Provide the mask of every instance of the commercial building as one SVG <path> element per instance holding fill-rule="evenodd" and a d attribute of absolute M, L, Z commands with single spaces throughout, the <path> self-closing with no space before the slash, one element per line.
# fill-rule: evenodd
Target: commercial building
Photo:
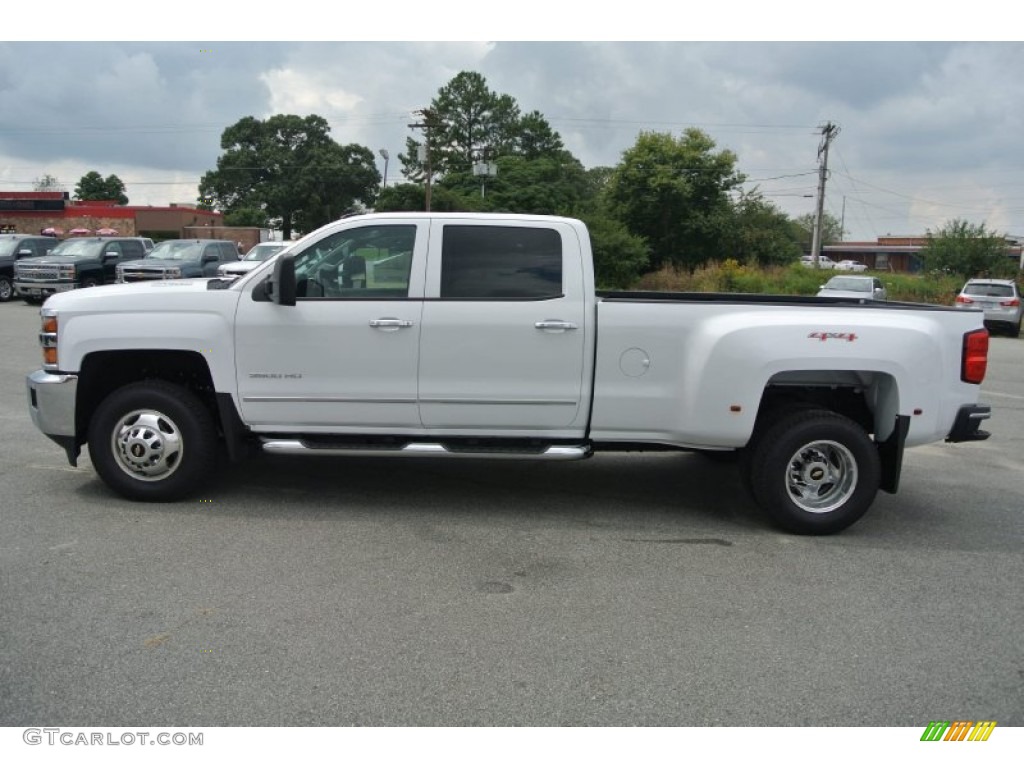
<path fill-rule="evenodd" d="M 203 228 L 207 232 L 223 227 L 223 213 L 203 210 L 190 205 L 172 204 L 167 207 L 119 205 L 114 202 L 100 201 L 72 201 L 68 192 L 0 192 L 0 231 L 34 234 L 44 233 L 65 236 L 69 234 L 92 234 L 113 231 L 122 236 L 141 236 L 163 239 L 197 236 L 188 232 L 188 228 Z"/>
<path fill-rule="evenodd" d="M 854 260 L 864 264 L 870 269 L 874 270 L 915 273 L 921 271 L 923 266 L 920 254 L 929 241 L 925 236 L 886 236 L 877 238 L 876 242 L 846 242 L 822 246 L 821 253 L 834 261 Z M 1021 264 L 1023 238 L 1007 237 L 1007 258 Z"/>

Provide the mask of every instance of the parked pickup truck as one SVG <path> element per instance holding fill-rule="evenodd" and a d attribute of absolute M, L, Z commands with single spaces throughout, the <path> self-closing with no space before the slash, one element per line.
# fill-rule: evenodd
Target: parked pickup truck
<path fill-rule="evenodd" d="M 202 493 L 222 445 L 234 460 L 257 448 L 269 453 L 314 456 L 428 456 L 550 460 L 582 459 L 597 451 L 686 449 L 735 456 L 756 500 L 781 526 L 798 533 L 833 533 L 863 516 L 879 489 L 896 492 L 904 448 L 936 441 L 971 441 L 989 437 L 979 426 L 991 411 L 977 402 L 989 351 L 982 314 L 932 306 L 822 298 L 745 295 L 596 292 L 588 230 L 574 219 L 521 215 L 439 214 L 372 214 L 343 219 L 318 230 L 237 280 L 170 280 L 97 288 L 54 296 L 41 308 L 44 367 L 27 378 L 30 413 L 39 429 L 63 447 L 73 465 L 85 443 L 98 475 L 121 496 L 163 502 Z"/>
<path fill-rule="evenodd" d="M 83 287 L 90 287 L 114 282 L 116 268 L 127 259 L 141 258 L 146 253 L 143 238 L 129 237 L 77 237 L 60 242 L 45 256 L 18 260 L 14 268 L 14 289 L 19 296 L 30 302 L 40 302 L 50 295 Z"/>
<path fill-rule="evenodd" d="M 239 259 L 237 247 L 233 242 L 224 240 L 181 239 L 161 241 L 141 259 L 119 263 L 116 272 L 117 283 L 197 277 L 215 277 L 219 266 Z"/>

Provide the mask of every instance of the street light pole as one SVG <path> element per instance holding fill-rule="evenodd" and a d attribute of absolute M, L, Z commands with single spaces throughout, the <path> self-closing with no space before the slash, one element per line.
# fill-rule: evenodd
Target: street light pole
<path fill-rule="evenodd" d="M 384 172 L 382 184 L 382 190 L 386 189 L 386 185 L 388 172 L 389 154 L 387 149 L 383 148 L 379 150 L 379 154 L 384 160 Z"/>

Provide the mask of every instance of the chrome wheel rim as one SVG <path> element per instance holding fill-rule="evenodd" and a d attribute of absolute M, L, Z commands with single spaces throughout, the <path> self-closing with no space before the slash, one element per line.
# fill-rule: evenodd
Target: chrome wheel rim
<path fill-rule="evenodd" d="M 119 467 L 127 474 L 136 479 L 148 482 L 163 480 L 173 474 L 181 464 L 184 448 L 179 428 L 169 417 L 155 410 L 144 409 L 132 411 L 121 418 L 113 430 L 111 444 L 113 454 Z"/>
<path fill-rule="evenodd" d="M 856 490 L 858 477 L 857 463 L 852 453 L 845 445 L 832 441 L 814 441 L 803 446 L 792 455 L 786 470 L 786 487 L 790 500 L 801 509 L 809 513 L 822 514 L 836 510 L 848 501 Z"/>
<path fill-rule="evenodd" d="M 0 279 L 0 299 L 5 301 L 13 297 L 13 284 L 6 279 Z"/>

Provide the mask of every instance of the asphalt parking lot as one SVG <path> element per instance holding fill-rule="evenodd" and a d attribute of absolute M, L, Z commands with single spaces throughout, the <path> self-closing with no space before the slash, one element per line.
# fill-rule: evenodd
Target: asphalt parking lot
<path fill-rule="evenodd" d="M 937 719 L 994 719 L 1001 725 L 1024 726 L 1024 339 L 993 338 L 984 400 L 995 406 L 987 443 L 929 446 L 908 451 L 899 495 L 881 494 L 866 518 L 838 537 L 800 538 L 771 529 L 745 495 L 734 469 L 689 454 L 606 455 L 581 463 L 553 464 L 423 460 L 302 460 L 272 456 L 225 468 L 202 500 L 142 506 L 111 495 L 84 457 L 77 470 L 32 426 L 25 405 L 24 375 L 39 366 L 38 309 L 16 302 L 0 305 L 0 475 L 0 725 L 346 726 L 351 725 L 703 725 L 918 726 Z"/>

